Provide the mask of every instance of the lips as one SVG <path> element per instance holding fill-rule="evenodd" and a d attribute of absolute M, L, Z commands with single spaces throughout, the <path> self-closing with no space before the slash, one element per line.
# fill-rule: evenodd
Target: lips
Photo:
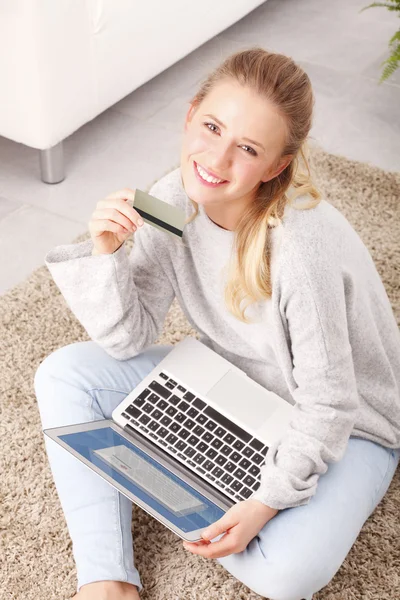
<path fill-rule="evenodd" d="M 201 165 L 200 165 L 194 161 L 196 168 L 198 166 L 203 170 L 209 175 L 214 178 L 222 180 L 220 183 L 228 182 L 225 179 L 212 172 L 207 169 L 206 169 Z"/>
<path fill-rule="evenodd" d="M 193 163 L 194 174 L 196 178 L 202 186 L 211 188 L 215 188 L 224 186 L 227 182 L 226 180 L 219 183 L 216 183 L 210 182 L 202 178 L 197 168 L 197 164 L 194 160 Z"/>

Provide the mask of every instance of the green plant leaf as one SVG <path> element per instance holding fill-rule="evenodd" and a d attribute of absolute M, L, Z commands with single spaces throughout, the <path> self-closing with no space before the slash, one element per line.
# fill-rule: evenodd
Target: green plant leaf
<path fill-rule="evenodd" d="M 394 72 L 397 68 L 398 66 L 398 62 L 396 63 L 387 64 L 386 67 L 385 67 L 380 79 L 380 82 L 383 82 L 389 78 Z"/>
<path fill-rule="evenodd" d="M 400 41 L 400 30 L 393 35 L 389 42 L 389 47 L 395 44 L 396 41 Z"/>
<path fill-rule="evenodd" d="M 380 65 L 385 67 L 380 79 L 380 83 L 386 80 L 398 68 L 400 60 L 400 29 L 390 39 L 388 45 L 392 52 L 388 59 Z M 391 11 L 399 11 L 398 15 L 400 19 L 400 0 L 389 0 L 386 2 L 374 2 L 360 10 L 359 13 L 369 8 L 376 7 L 384 7 Z"/>
<path fill-rule="evenodd" d="M 358 12 L 362 12 L 367 9 L 373 7 L 385 7 L 389 9 L 390 10 L 400 10 L 400 2 L 395 6 L 385 3 L 379 2 L 375 2 L 365 7 Z"/>
<path fill-rule="evenodd" d="M 400 42 L 397 42 L 397 47 L 393 51 L 391 55 L 387 60 L 382 63 L 382 66 L 385 65 L 383 72 L 380 79 L 380 83 L 384 81 L 390 77 L 399 66 L 400 58 Z"/>

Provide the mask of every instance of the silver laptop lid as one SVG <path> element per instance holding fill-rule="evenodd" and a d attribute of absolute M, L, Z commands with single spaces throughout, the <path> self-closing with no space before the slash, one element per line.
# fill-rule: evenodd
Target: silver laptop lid
<path fill-rule="evenodd" d="M 197 394 L 206 395 L 225 374 L 230 371 L 236 371 L 243 376 L 248 377 L 244 372 L 224 358 L 193 337 L 188 336 L 183 340 L 176 344 L 173 349 L 158 365 L 156 369 L 164 369 L 176 375 L 178 379 L 184 380 L 188 387 L 196 390 Z"/>
<path fill-rule="evenodd" d="M 293 406 L 273 392 L 268 390 L 247 376 L 246 373 L 193 337 L 187 337 L 176 345 L 173 349 L 157 366 L 157 370 L 165 369 L 186 383 L 194 392 L 209 399 L 212 405 L 243 428 L 249 431 L 270 445 L 281 435 L 288 425 L 293 412 Z"/>

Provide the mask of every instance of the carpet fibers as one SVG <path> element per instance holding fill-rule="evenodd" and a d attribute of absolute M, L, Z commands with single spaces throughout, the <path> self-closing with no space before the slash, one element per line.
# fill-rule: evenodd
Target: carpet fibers
<path fill-rule="evenodd" d="M 34 374 L 42 360 L 58 347 L 89 338 L 64 301 L 45 266 L 41 266 L 25 281 L 12 289 L 0 298 L 1 360 L 0 403 L 0 562 L 0 600 L 59 600 L 72 598 L 76 590 L 76 572 L 72 554 L 72 546 L 47 460 L 33 385 Z M 387 172 L 366 164 L 331 155 L 314 145 L 311 150 L 315 181 L 327 199 L 343 213 L 359 234 L 370 251 L 385 286 L 397 320 L 400 325 L 400 174 Z M 185 551 L 179 538 L 138 507 L 133 506 L 132 532 L 134 537 L 135 559 L 144 587 L 142 600 L 181 599 L 206 600 L 243 599 L 256 600 L 260 597 L 233 577 L 217 562 Z M 400 596 L 400 468 L 398 470 L 385 497 L 367 521 L 342 566 L 331 582 L 314 596 L 315 600 L 397 600 Z M 188 335 L 199 337 L 187 321 L 175 299 L 166 318 L 164 330 L 157 343 L 176 343 Z M 88 237 L 87 233 L 74 240 L 79 242 Z"/>

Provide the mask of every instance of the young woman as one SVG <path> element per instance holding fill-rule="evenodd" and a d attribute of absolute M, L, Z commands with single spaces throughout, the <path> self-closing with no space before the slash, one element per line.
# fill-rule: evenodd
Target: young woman
<path fill-rule="evenodd" d="M 184 544 L 189 551 L 216 560 L 252 590 L 273 600 L 301 600 L 326 586 L 339 569 L 364 524 L 387 491 L 400 458 L 400 337 L 389 300 L 367 248 L 342 214 L 320 196 L 311 179 L 305 146 L 312 122 L 313 94 L 308 76 L 290 58 L 258 47 L 231 54 L 202 84 L 192 100 L 185 121 L 180 166 L 155 183 L 149 193 L 186 211 L 187 218 L 182 244 L 161 230 L 142 223 L 132 205 L 135 190 L 123 189 L 98 202 L 89 224 L 91 238 L 79 244 L 58 246 L 46 255 L 46 263 L 69 306 L 87 331 L 92 341 L 70 344 L 51 353 L 39 367 L 34 381 L 43 428 L 108 418 L 119 403 L 174 346 L 155 345 L 174 296 L 203 342 L 294 406 L 293 418 L 285 434 L 267 453 L 259 488 L 248 500 L 235 504 L 221 519 L 207 528 L 200 543 Z M 78 577 L 77 600 L 137 599 L 143 586 L 134 563 L 131 529 L 131 502 L 54 442 L 45 437 L 47 453 L 73 544 Z M 134 232 L 133 249 L 128 256 L 123 243 Z"/>

